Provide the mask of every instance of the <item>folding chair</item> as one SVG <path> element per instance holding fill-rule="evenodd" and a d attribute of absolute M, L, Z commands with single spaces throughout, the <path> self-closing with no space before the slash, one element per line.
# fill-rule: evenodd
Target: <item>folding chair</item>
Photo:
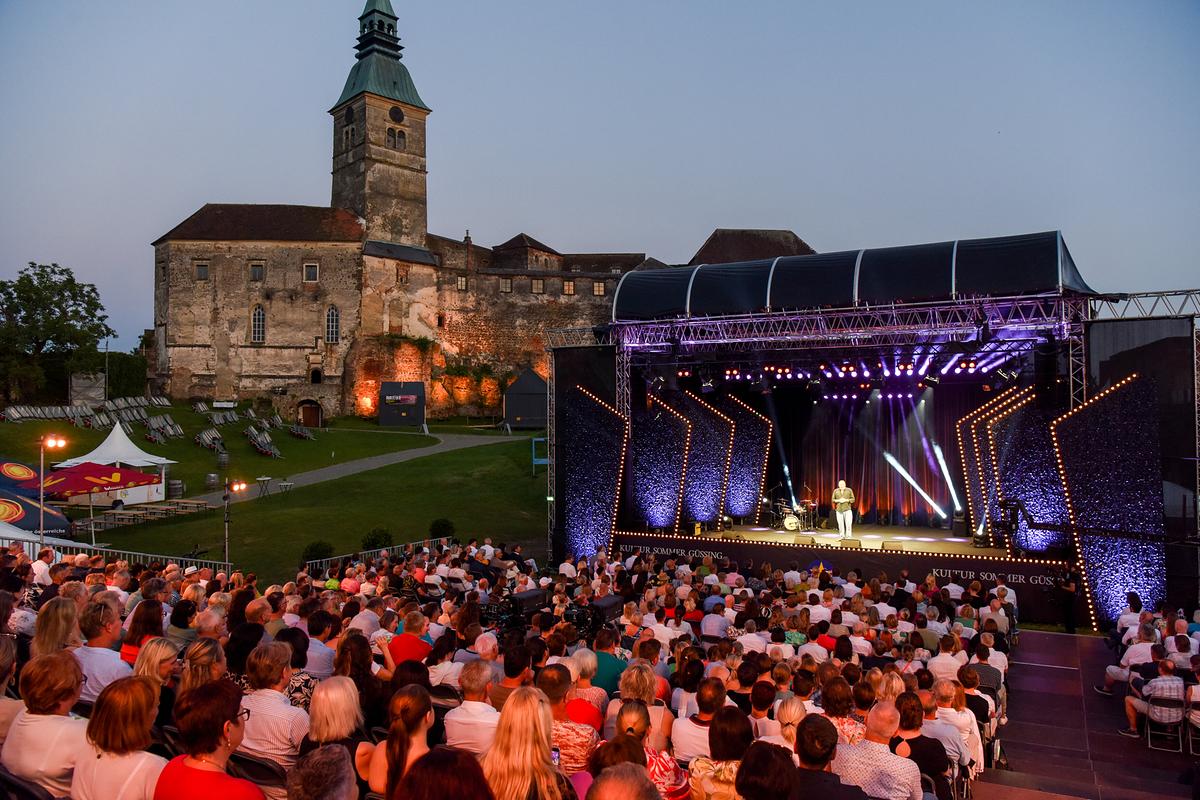
<path fill-rule="evenodd" d="M 1200 718 L 1200 701 L 1192 701 L 1189 705 L 1190 714 L 1186 717 L 1186 722 L 1188 734 L 1189 754 L 1193 756 L 1200 755 L 1197 749 L 1200 738 L 1200 725 L 1199 727 L 1193 719 Z M 1190 715 L 1195 713 L 1196 717 Z"/>
<path fill-rule="evenodd" d="M 37 784 L 14 775 L 5 768 L 0 765 L 0 789 L 4 790 L 6 796 L 15 800 L 53 800 L 52 794 Z"/>
<path fill-rule="evenodd" d="M 258 758 L 236 751 L 231 753 L 227 765 L 227 771 L 231 776 L 248 780 L 261 787 L 286 787 L 286 770 L 274 761 Z"/>
<path fill-rule="evenodd" d="M 1147 748 L 1167 752 L 1183 752 L 1183 723 L 1185 715 L 1186 704 L 1184 700 L 1176 698 L 1160 698 L 1152 696 L 1147 701 L 1149 706 L 1146 718 Z M 1174 743 L 1174 747 L 1156 746 L 1154 742 L 1156 736 L 1159 740 L 1168 739 Z"/>

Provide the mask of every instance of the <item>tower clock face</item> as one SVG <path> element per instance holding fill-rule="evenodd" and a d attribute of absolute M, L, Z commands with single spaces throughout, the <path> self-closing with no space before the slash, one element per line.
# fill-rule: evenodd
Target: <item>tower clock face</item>
<path fill-rule="evenodd" d="M 392 122 L 399 124 L 403 123 L 405 119 L 404 111 L 398 106 L 392 106 L 389 111 L 389 117 Z"/>

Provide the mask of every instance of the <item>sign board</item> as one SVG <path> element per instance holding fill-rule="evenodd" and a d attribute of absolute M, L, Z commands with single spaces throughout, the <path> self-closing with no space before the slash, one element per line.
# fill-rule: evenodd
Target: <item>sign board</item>
<path fill-rule="evenodd" d="M 425 387 L 423 382 L 385 382 L 381 384 L 378 403 L 378 422 L 380 426 L 404 426 L 421 427 L 425 422 Z"/>

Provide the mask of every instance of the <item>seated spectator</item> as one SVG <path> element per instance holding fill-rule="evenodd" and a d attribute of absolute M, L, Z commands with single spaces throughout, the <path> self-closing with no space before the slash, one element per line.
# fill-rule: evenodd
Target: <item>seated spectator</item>
<path fill-rule="evenodd" d="M 174 681 L 178 654 L 176 646 L 164 637 L 157 637 L 146 641 L 140 649 L 134 668 L 134 674 L 151 678 L 157 687 L 156 700 L 158 708 L 154 724 L 160 727 L 173 724 L 173 708 L 176 696 L 172 685 Z"/>
<path fill-rule="evenodd" d="M 541 800 L 578 800 L 569 780 L 554 766 L 551 755 L 551 735 L 553 720 L 549 702 L 541 691 L 532 687 L 519 687 L 508 697 L 498 725 L 493 746 L 483 757 L 482 768 L 496 800 L 527 800 L 532 797 Z"/>
<path fill-rule="evenodd" d="M 616 653 L 618 640 L 616 631 L 606 627 L 601 629 L 597 632 L 594 642 L 594 650 L 597 660 L 597 672 L 592 681 L 593 685 L 600 687 L 611 697 L 617 693 L 619 686 L 620 674 L 628 667 L 627 661 Z"/>
<path fill-rule="evenodd" d="M 1179 721 L 1183 714 L 1182 710 L 1153 707 L 1147 702 L 1152 698 L 1185 701 L 1185 688 L 1183 680 L 1177 676 L 1174 662 L 1167 658 L 1163 658 L 1158 661 L 1158 677 L 1139 685 L 1140 681 L 1136 679 L 1131 689 L 1141 697 L 1131 693 L 1125 697 L 1125 711 L 1128 727 L 1119 731 L 1121 735 L 1133 738 L 1140 737 L 1137 723 L 1139 714 L 1145 715 L 1151 720 L 1161 723 L 1174 723 Z"/>
<path fill-rule="evenodd" d="M 195 624 L 198 613 L 196 604 L 190 600 L 180 600 L 172 609 L 166 631 L 166 636 L 178 649 L 183 650 L 196 639 L 198 633 Z"/>
<path fill-rule="evenodd" d="M 678 763 L 668 751 L 655 749 L 648 744 L 647 740 L 652 730 L 651 717 L 645 704 L 638 701 L 628 701 L 623 704 L 617 716 L 616 727 L 620 735 L 630 737 L 640 743 L 645 757 L 645 765 L 652 781 L 665 800 L 683 800 L 689 796 L 690 792 L 687 773 L 679 767 Z"/>
<path fill-rule="evenodd" d="M 452 661 L 455 650 L 456 635 L 451 631 L 440 636 L 434 644 L 433 648 L 424 659 L 425 664 L 429 667 L 431 684 L 436 685 L 444 684 L 459 690 L 459 678 L 464 665 L 462 662 L 456 662 Z"/>
<path fill-rule="evenodd" d="M 586 800 L 659 800 L 660 796 L 655 787 L 648 777 L 645 769 L 631 763 L 624 763 L 607 768 L 596 777 L 586 795 Z"/>
<path fill-rule="evenodd" d="M 741 761 L 747 750 L 753 742 L 753 731 L 749 719 L 740 709 L 724 706 L 715 713 L 708 731 L 708 739 L 710 756 L 701 756 L 692 761 L 689 767 L 689 783 L 693 800 L 723 800 L 736 797 L 734 785 Z"/>
<path fill-rule="evenodd" d="M 309 730 L 300 746 L 301 757 L 326 745 L 334 745 L 343 749 L 349 755 L 359 793 L 364 796 L 369 790 L 367 778 L 374 747 L 362 732 L 363 719 L 358 692 L 352 680 L 343 676 L 334 676 L 318 684 L 313 694 L 309 715 Z"/>
<path fill-rule="evenodd" d="M 423 661 L 432 649 L 432 645 L 422 638 L 429 629 L 429 623 L 425 616 L 418 611 L 413 611 L 404 616 L 403 633 L 395 637 L 387 645 L 394 661 L 398 664 L 407 660 Z"/>
<path fill-rule="evenodd" d="M 17 713 L 10 727 L 0 755 L 0 763 L 15 775 L 37 784 L 56 797 L 69 794 L 74 767 L 87 748 L 86 731 L 87 721 L 67 716 L 79 698 L 83 675 L 78 663 L 70 652 L 61 650 L 55 653 L 32 658 L 21 671 L 19 685 L 25 708 Z"/>
<path fill-rule="evenodd" d="M 498 684 L 493 684 L 489 692 L 489 701 L 498 711 L 502 712 L 507 699 L 516 689 L 528 684 L 533 681 L 533 673 L 531 667 L 531 655 L 529 650 L 524 644 L 517 644 L 506 648 L 503 661 L 503 677 Z"/>
<path fill-rule="evenodd" d="M 645 704 L 649 710 L 653 730 L 650 741 L 650 746 L 659 750 L 666 750 L 669 745 L 674 718 L 669 709 L 663 702 L 656 699 L 656 677 L 650 667 L 642 662 L 634 662 L 620 675 L 619 694 L 610 701 L 607 707 L 602 736 L 607 739 L 615 735 L 615 717 L 624 702 L 632 700 L 639 701 Z"/>
<path fill-rule="evenodd" d="M 309 638 L 306 656 L 306 672 L 318 681 L 333 675 L 335 650 L 325 643 L 341 633 L 338 619 L 326 611 L 319 609 L 312 612 L 307 621 L 307 634 Z"/>
<path fill-rule="evenodd" d="M 932 687 L 932 693 L 938 707 L 937 714 L 938 719 L 951 725 L 958 730 L 965 744 L 975 769 L 982 769 L 983 761 L 982 743 L 977 720 L 972 712 L 965 708 L 965 701 L 960 708 L 957 695 L 961 688 L 956 682 L 945 680 L 937 680 Z"/>
<path fill-rule="evenodd" d="M 364 724 L 368 729 L 385 726 L 387 722 L 387 702 L 389 698 L 388 687 L 382 678 L 374 672 L 375 664 L 367 638 L 354 629 L 345 635 L 337 650 L 334 665 L 334 675 L 349 677 L 355 685 L 363 714 Z"/>
<path fill-rule="evenodd" d="M 740 763 L 734 783 L 737 795 L 743 800 L 776 800 L 789 797 L 797 785 L 797 772 L 792 763 L 792 753 L 784 748 L 759 740 L 750 745 Z"/>
<path fill-rule="evenodd" d="M 939 679 L 952 680 L 956 679 L 957 673 L 961 663 L 955 656 L 956 646 L 956 639 L 951 635 L 941 636 L 938 655 L 929 660 L 927 667 L 934 676 L 935 680 Z"/>
<path fill-rule="evenodd" d="M 566 713 L 567 695 L 571 687 L 570 674 L 564 665 L 556 664 L 544 668 L 534 683 L 546 696 L 549 702 L 553 719 L 551 738 L 552 747 L 559 750 L 559 769 L 568 777 L 587 768 L 588 761 L 599 742 L 598 734 L 592 727 L 571 721 Z M 649 669 L 643 666 L 643 670 L 648 673 Z"/>
<path fill-rule="evenodd" d="M 250 623 L 244 623 L 232 630 L 225 646 L 225 653 L 229 679 L 246 691 L 250 690 L 246 675 L 246 666 L 249 655 L 262 641 L 264 632 L 262 626 Z"/>
<path fill-rule="evenodd" d="M 688 659 L 681 669 L 677 669 L 674 678 L 675 687 L 671 696 L 670 707 L 673 713 L 678 718 L 686 717 L 696 712 L 695 701 L 695 696 L 700 683 L 705 676 L 704 671 L 704 662 L 700 657 Z"/>
<path fill-rule="evenodd" d="M 795 747 L 799 765 L 796 775 L 796 785 L 789 800 L 808 800 L 815 797 L 824 800 L 867 800 L 867 796 L 858 786 L 846 785 L 829 767 L 839 747 L 839 733 L 832 723 L 824 716 L 817 714 L 809 714 L 797 726 Z"/>
<path fill-rule="evenodd" d="M 292 705 L 284 692 L 292 677 L 291 659 L 294 650 L 282 641 L 257 646 L 247 660 L 247 674 L 250 690 L 242 700 L 242 708 L 250 712 L 245 724 L 244 735 L 238 750 L 252 756 L 272 761 L 287 769 L 294 765 L 299 754 L 299 749 L 309 729 L 309 718 L 306 712 Z"/>
<path fill-rule="evenodd" d="M 940 741 L 923 734 L 924 709 L 920 697 L 914 693 L 904 692 L 896 698 L 896 709 L 899 715 L 899 730 L 889 743 L 891 751 L 916 763 L 921 774 L 929 776 L 933 782 L 938 800 L 951 800 L 951 790 L 949 779 L 950 762 L 946 751 Z"/>
<path fill-rule="evenodd" d="M 76 762 L 70 793 L 72 800 L 153 800 L 156 784 L 167 761 L 160 756 L 144 751 L 151 743 L 150 731 L 157 710 L 158 681 L 145 675 L 119 678 L 107 686 L 100 694 L 86 728 L 87 748 Z"/>
<path fill-rule="evenodd" d="M 132 666 L 122 660 L 119 654 L 112 649 L 121 639 L 120 617 L 112 607 L 103 603 L 90 603 L 84 609 L 78 621 L 85 644 L 71 651 L 81 667 L 85 680 L 80 699 L 86 702 L 94 702 L 102 690 L 114 681 L 132 674 Z"/>
<path fill-rule="evenodd" d="M 16 646 L 12 637 L 0 636 L 0 746 L 1 748 L 15 717 L 25 706 L 24 702 L 7 696 L 6 692 L 15 675 L 17 656 Z"/>
<path fill-rule="evenodd" d="M 865 734 L 865 724 L 854 719 L 852 713 L 854 708 L 853 691 L 848 681 L 840 675 L 829 680 L 822 686 L 821 693 L 822 712 L 838 730 L 840 741 L 846 744 L 855 744 L 862 740 Z"/>
<path fill-rule="evenodd" d="M 55 597 L 43 605 L 37 615 L 34 635 L 30 650 L 32 655 L 43 655 L 66 650 L 73 650 L 82 643 L 78 623 L 78 611 L 74 601 L 63 597 Z"/>
<path fill-rule="evenodd" d="M 310 651 L 310 638 L 299 628 L 286 627 L 281 629 L 274 641 L 289 645 L 292 652 L 291 660 L 292 676 L 284 691 L 292 705 L 307 711 L 314 691 L 319 679 L 307 670 Z"/>
<path fill-rule="evenodd" d="M 213 681 L 182 694 L 176 703 L 175 716 L 180 739 L 186 753 L 171 760 L 162 770 L 155 789 L 154 800 L 193 800 L 198 797 L 219 798 L 223 800 L 263 800 L 263 792 L 251 782 L 229 776 L 226 767 L 230 754 L 239 747 L 243 739 L 245 722 L 248 710 L 240 708 L 241 690 L 229 681 Z"/>
<path fill-rule="evenodd" d="M 397 690 L 389 703 L 389 732 L 386 740 L 376 745 L 371 757 L 369 768 L 369 784 L 371 791 L 395 797 L 395 788 L 411 764 L 429 751 L 428 732 L 434 722 L 433 706 L 428 689 L 419 684 L 409 684 Z"/>
<path fill-rule="evenodd" d="M 839 744 L 832 768 L 844 783 L 858 786 L 871 797 L 886 800 L 923 800 L 919 768 L 912 760 L 893 754 L 889 749 L 889 744 L 898 731 L 900 718 L 895 706 L 890 703 L 882 703 L 873 707 L 869 713 L 863 740 L 855 744 Z"/>
<path fill-rule="evenodd" d="M 570 776 L 570 782 L 578 795 L 585 794 L 596 776 L 600 775 L 606 768 L 628 763 L 644 769 L 646 767 L 644 750 L 640 742 L 632 737 L 624 734 L 618 734 L 597 748 L 589 759 L 587 770 L 577 772 Z"/>
<path fill-rule="evenodd" d="M 480 757 L 491 747 L 501 714 L 488 702 L 488 694 L 492 684 L 493 673 L 489 663 L 480 659 L 476 659 L 465 664 L 460 677 L 463 699 L 462 704 L 446 713 L 444 720 L 446 743 L 449 747 L 465 750 Z"/>
<path fill-rule="evenodd" d="M 709 738 L 708 733 L 715 713 L 725 705 L 726 694 L 723 682 L 717 678 L 707 678 L 702 680 L 697 690 L 696 697 L 697 713 L 678 720 L 673 724 L 671 742 L 675 757 L 682 763 L 687 764 L 700 757 L 710 757 Z"/>
<path fill-rule="evenodd" d="M 459 800 L 464 797 L 480 800 L 496 800 L 488 784 L 478 759 L 466 752 L 449 747 L 439 746 L 415 761 L 398 784 L 395 796 L 407 800 Z"/>
<path fill-rule="evenodd" d="M 751 708 L 750 719 L 756 740 L 769 736 L 779 736 L 781 728 L 780 723 L 770 717 L 770 713 L 775 704 L 777 693 L 774 683 L 760 680 L 753 684 L 751 691 Z"/>
<path fill-rule="evenodd" d="M 302 757 L 287 774 L 287 800 L 355 800 L 359 797 L 353 766 L 345 749 L 336 745 L 325 745 L 312 750 Z"/>
<path fill-rule="evenodd" d="M 224 651 L 217 640 L 209 638 L 199 638 L 188 647 L 184 654 L 183 667 L 179 677 L 178 695 L 189 690 L 224 677 L 226 673 L 226 664 Z"/>
<path fill-rule="evenodd" d="M 155 599 L 147 599 L 139 602 L 131 617 L 120 652 L 120 658 L 132 667 L 136 661 L 138 652 L 142 644 L 150 639 L 164 636 L 163 604 Z"/>

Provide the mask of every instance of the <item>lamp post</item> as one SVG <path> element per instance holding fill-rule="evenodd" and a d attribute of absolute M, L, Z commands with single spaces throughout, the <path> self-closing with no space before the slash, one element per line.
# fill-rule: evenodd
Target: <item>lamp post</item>
<path fill-rule="evenodd" d="M 45 494 L 44 490 L 45 476 L 45 449 L 60 450 L 66 446 L 66 440 L 54 434 L 44 434 L 39 440 L 39 533 L 40 549 L 44 548 L 45 533 L 44 524 L 44 512 Z"/>
<path fill-rule="evenodd" d="M 224 561 L 228 564 L 230 563 L 229 546 L 230 516 L 230 503 L 232 493 L 245 491 L 247 483 L 226 477 L 224 484 L 223 505 L 224 503 Z"/>

